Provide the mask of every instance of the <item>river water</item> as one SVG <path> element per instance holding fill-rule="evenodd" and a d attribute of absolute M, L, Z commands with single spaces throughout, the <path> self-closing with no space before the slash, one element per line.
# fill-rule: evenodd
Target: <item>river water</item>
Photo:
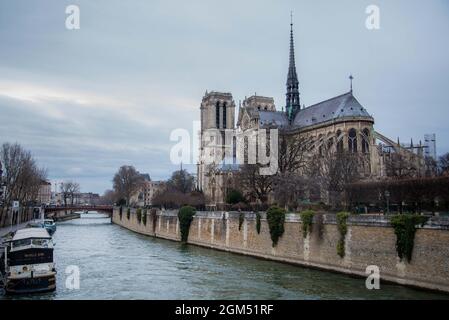
<path fill-rule="evenodd" d="M 139 235 L 111 223 L 109 218 L 97 213 L 82 214 L 81 219 L 58 223 L 54 239 L 55 243 L 54 258 L 57 265 L 57 290 L 53 293 L 15 297 L 13 299 L 449 299 L 449 295 L 445 295 L 417 290 L 401 286 L 381 283 L 381 290 L 366 290 L 365 280 L 344 275 L 295 266 L 189 245 L 183 245 L 177 242 Z M 71 271 L 70 266 L 77 266 L 79 270 L 80 285 L 79 289 L 67 289 L 66 284 L 70 278 L 64 271 Z"/>

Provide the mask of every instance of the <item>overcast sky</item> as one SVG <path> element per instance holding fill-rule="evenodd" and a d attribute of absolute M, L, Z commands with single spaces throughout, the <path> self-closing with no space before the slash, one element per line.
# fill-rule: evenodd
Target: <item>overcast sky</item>
<path fill-rule="evenodd" d="M 170 133 L 175 128 L 191 129 L 193 120 L 199 120 L 199 106 L 205 90 L 232 92 L 235 102 L 254 93 L 274 97 L 278 109 L 283 108 L 288 61 L 290 11 L 293 10 L 297 66 L 302 102 L 309 105 L 349 91 L 349 73 L 354 75 L 354 94 L 363 106 L 375 117 L 375 129 L 396 141 L 398 136 L 404 141 L 420 141 L 425 133 L 437 133 L 437 154 L 449 152 L 449 115 L 449 1 L 399 1 L 330 0 L 326 1 L 180 1 L 56 1 L 0 0 L 0 142 L 18 142 L 31 151 L 41 166 L 46 167 L 52 180 L 74 179 L 80 183 L 83 191 L 101 192 L 110 187 L 113 174 L 122 164 L 133 164 L 139 171 L 149 173 L 153 179 L 166 179 L 175 168 L 169 161 Z M 81 13 L 81 30 L 67 30 L 65 26 L 65 7 L 71 4 L 79 5 Z M 380 7 L 380 30 L 369 30 L 365 27 L 366 7 L 372 3 Z"/>

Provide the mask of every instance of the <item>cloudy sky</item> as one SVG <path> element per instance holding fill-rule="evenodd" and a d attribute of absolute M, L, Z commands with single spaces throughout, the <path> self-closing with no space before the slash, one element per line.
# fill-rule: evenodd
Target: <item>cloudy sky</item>
<path fill-rule="evenodd" d="M 199 119 L 199 105 L 205 90 L 231 91 L 236 102 L 254 93 L 274 97 L 278 109 L 283 107 L 288 60 L 290 10 L 294 12 L 296 59 L 302 102 L 309 105 L 349 91 L 348 75 L 353 72 L 355 96 L 375 118 L 377 130 L 394 139 L 420 141 L 425 133 L 437 133 L 437 153 L 449 152 L 449 115 L 449 4 L 446 0 L 418 1 L 402 0 L 392 1 L 334 0 L 322 1 L 210 1 L 111 1 L 56 1 L 0 0 L 0 142 L 18 142 L 33 153 L 41 166 L 46 167 L 52 180 L 74 179 L 80 183 L 83 191 L 102 192 L 111 186 L 112 176 L 120 165 L 132 163 L 140 172 L 148 172 L 153 179 L 166 179 L 175 168 L 169 161 L 170 132 L 178 127 L 192 130 L 192 121 Z M 71 3 L 80 7 L 81 27 L 78 31 L 65 28 L 66 8 Z M 380 30 L 369 30 L 365 27 L 366 7 L 372 3 L 380 7 Z"/>

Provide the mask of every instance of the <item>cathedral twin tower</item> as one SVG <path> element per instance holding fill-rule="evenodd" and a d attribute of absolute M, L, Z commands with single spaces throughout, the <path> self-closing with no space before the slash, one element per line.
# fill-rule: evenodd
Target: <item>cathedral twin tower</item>
<path fill-rule="evenodd" d="M 207 179 L 205 176 L 206 164 L 205 157 L 215 156 L 218 164 L 225 158 L 223 148 L 225 133 L 226 130 L 235 130 L 235 110 L 236 106 L 231 93 L 219 92 L 214 91 L 206 92 L 201 103 L 200 111 L 201 115 L 200 150 L 200 158 L 198 164 L 198 188 L 202 190 Z M 293 26 L 291 22 L 290 39 L 289 66 L 286 87 L 287 87 L 285 112 L 276 111 L 276 109 L 273 98 L 254 95 L 244 100 L 243 105 L 239 105 L 239 112 L 237 126 L 244 130 L 251 128 L 258 128 L 261 117 L 261 111 L 271 112 L 270 119 L 275 114 L 283 113 L 282 118 L 292 121 L 297 113 L 300 109 L 299 84 L 296 71 L 294 51 Z M 214 129 L 217 133 L 217 137 L 210 138 L 211 134 L 209 132 L 205 140 L 205 133 Z M 210 147 L 214 146 L 214 140 L 216 149 Z M 221 139 L 221 144 L 216 143 Z M 206 155 L 205 152 L 212 153 Z"/>
<path fill-rule="evenodd" d="M 235 129 L 235 103 L 231 93 L 217 92 L 213 91 L 209 92 L 206 91 L 201 104 L 201 130 L 214 129 Z M 289 65 L 286 86 L 286 96 L 285 113 L 287 118 L 292 121 L 300 109 L 300 102 L 299 83 L 296 70 L 295 61 L 293 31 L 293 25 L 291 22 L 290 40 Z M 243 104 L 244 107 L 254 107 L 259 110 L 272 111 L 276 111 L 273 98 L 258 96 L 255 95 L 244 99 Z"/>

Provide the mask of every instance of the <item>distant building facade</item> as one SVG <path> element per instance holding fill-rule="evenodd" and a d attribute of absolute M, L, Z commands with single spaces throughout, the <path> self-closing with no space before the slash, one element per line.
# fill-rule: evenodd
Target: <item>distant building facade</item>
<path fill-rule="evenodd" d="M 74 200 L 74 204 L 85 205 L 96 205 L 98 204 L 100 199 L 100 195 L 96 193 L 89 192 L 87 193 L 80 193 L 76 194 Z"/>
<path fill-rule="evenodd" d="M 152 199 L 157 192 L 163 189 L 165 185 L 165 181 L 152 181 L 149 174 L 141 174 L 143 179 L 143 183 L 140 189 L 131 197 L 130 202 L 131 205 L 141 207 L 148 207 L 153 205 Z"/>
<path fill-rule="evenodd" d="M 52 194 L 51 189 L 51 183 L 43 180 L 40 185 L 39 188 L 37 200 L 38 203 L 41 204 L 47 205 L 51 203 Z"/>

